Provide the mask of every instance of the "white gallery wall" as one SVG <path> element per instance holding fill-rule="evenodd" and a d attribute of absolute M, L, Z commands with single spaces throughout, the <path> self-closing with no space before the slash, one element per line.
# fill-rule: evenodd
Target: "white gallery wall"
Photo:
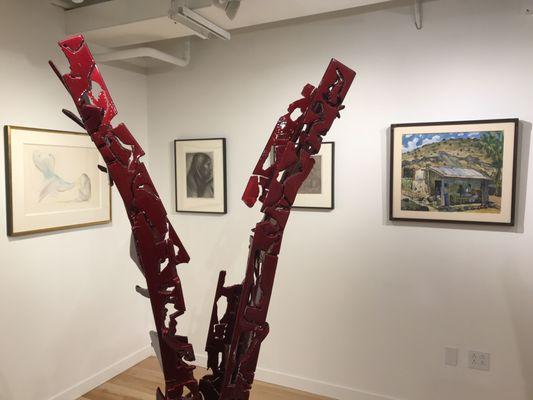
<path fill-rule="evenodd" d="M 6 235 L 5 187 L 3 183 L 0 187 L 0 337 L 0 400 L 52 400 L 74 399 L 90 388 L 150 354 L 148 332 L 151 325 L 151 314 L 147 301 L 134 292 L 134 285 L 144 280 L 129 258 L 129 225 L 119 196 L 113 192 L 113 221 L 111 225 L 10 239 Z M 47 65 L 48 59 L 53 58 L 65 70 L 65 59 L 56 42 L 64 37 L 62 11 L 37 0 L 23 1 L 0 0 L 0 79 L 2 91 L 0 98 L 0 124 L 80 131 L 78 127 L 61 114 L 61 108 L 74 108 L 70 97 Z M 119 109 L 118 121 L 124 119 L 143 145 L 147 143 L 147 105 L 146 76 L 104 66 L 103 72 Z M 0 176 L 4 179 L 4 152 L 2 139 Z"/>
<path fill-rule="evenodd" d="M 526 188 L 532 185 L 529 162 L 531 125 L 533 118 L 533 17 L 525 14 L 526 0 L 440 0 L 424 2 L 424 28 L 418 32 L 413 25 L 410 1 L 396 2 L 391 6 L 368 8 L 361 12 L 278 25 L 234 34 L 230 42 L 194 40 L 191 66 L 153 73 L 148 76 L 148 127 L 152 174 L 168 209 L 174 209 L 173 139 L 227 137 L 228 214 L 223 216 L 174 213 L 170 217 L 193 259 L 180 270 L 189 312 L 180 321 L 182 332 L 190 337 L 201 362 L 206 362 L 203 351 L 218 271 L 227 268 L 230 282 L 240 282 L 245 267 L 249 230 L 261 217 L 258 209 L 248 210 L 240 200 L 245 184 L 276 121 L 307 81 L 316 85 L 332 56 L 359 72 L 341 117 L 326 138 L 336 142 L 335 210 L 328 212 L 293 211 L 286 230 L 269 316 L 271 331 L 263 346 L 258 376 L 262 378 L 349 400 L 524 400 L 533 398 L 533 290 L 532 249 L 533 201 Z M 509 228 L 421 223 L 389 223 L 388 218 L 388 127 L 391 123 L 502 118 L 517 117 L 522 120 L 517 227 Z M 491 352 L 491 371 L 483 372 L 465 368 L 468 349 Z M 459 347 L 459 367 L 444 366 L 444 347 Z"/>
<path fill-rule="evenodd" d="M 326 138 L 336 142 L 335 210 L 327 212 L 293 211 L 286 230 L 269 317 L 271 331 L 262 348 L 258 378 L 348 400 L 529 400 L 533 398 L 533 322 L 532 222 L 530 142 L 533 113 L 533 16 L 526 15 L 527 0 L 428 0 L 424 2 L 424 29 L 418 32 L 413 25 L 410 2 L 401 0 L 390 5 L 234 33 L 231 42 L 193 40 L 191 65 L 187 68 L 153 72 L 148 76 L 112 67 L 101 68 L 120 112 L 116 121 L 125 121 L 148 153 L 152 176 L 179 234 L 193 260 L 180 268 L 188 311 L 179 321 L 180 331 L 192 340 L 200 363 L 205 363 L 204 344 L 219 269 L 228 269 L 228 283 L 241 281 L 244 272 L 250 228 L 262 217 L 257 208 L 249 211 L 240 200 L 245 184 L 276 121 L 306 82 L 317 84 L 332 56 L 359 72 L 341 117 Z M 129 226 L 119 195 L 113 191 L 113 224 L 12 239 L 0 234 L 0 400 L 70 400 L 150 354 L 148 333 L 153 321 L 147 302 L 132 287 L 143 279 L 129 258 Z M 388 222 L 388 126 L 392 123 L 495 118 L 517 117 L 522 119 L 517 224 L 515 228 Z M 0 0 L 0 124 L 80 131 L 59 111 L 74 105 L 47 65 L 49 57 L 66 67 L 56 42 L 64 37 L 62 12 L 36 0 Z M 174 213 L 173 139 L 227 137 L 228 214 L 221 216 Z M 485 372 L 465 368 L 468 349 L 491 352 L 491 371 Z M 459 347 L 459 367 L 444 367 L 444 347 Z M 0 185 L 0 230 L 6 231 L 5 186 Z"/>

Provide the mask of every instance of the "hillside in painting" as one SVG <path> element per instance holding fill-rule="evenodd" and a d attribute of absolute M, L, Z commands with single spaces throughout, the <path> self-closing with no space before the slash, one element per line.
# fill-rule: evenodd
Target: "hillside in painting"
<path fill-rule="evenodd" d="M 501 200 L 501 185 L 503 150 L 503 132 L 494 132 L 446 133 L 406 135 L 402 138 L 402 209 L 414 211 L 430 211 L 499 212 Z"/>
<path fill-rule="evenodd" d="M 495 175 L 496 171 L 482 141 L 478 139 L 452 139 L 440 142 L 428 144 L 411 151 L 402 154 L 402 168 L 410 168 L 414 170 L 424 169 L 430 167 L 452 167 L 470 169 L 476 170 L 484 175 L 491 177 Z"/>

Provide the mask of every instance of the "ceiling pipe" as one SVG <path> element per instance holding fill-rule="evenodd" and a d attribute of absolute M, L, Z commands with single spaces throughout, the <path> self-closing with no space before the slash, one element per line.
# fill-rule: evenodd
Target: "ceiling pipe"
<path fill-rule="evenodd" d="M 99 54 L 95 54 L 95 60 L 102 63 L 114 61 L 121 61 L 139 58 L 149 58 L 161 61 L 175 66 L 184 67 L 188 66 L 190 61 L 190 42 L 188 39 L 185 43 L 185 55 L 182 59 L 159 50 L 149 47 L 141 47 L 129 49 L 119 50 Z"/>

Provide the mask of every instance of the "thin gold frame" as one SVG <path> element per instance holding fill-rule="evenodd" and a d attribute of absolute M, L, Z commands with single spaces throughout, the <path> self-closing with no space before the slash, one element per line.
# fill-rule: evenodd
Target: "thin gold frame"
<path fill-rule="evenodd" d="M 13 237 L 50 232 L 61 230 L 81 228 L 91 226 L 107 224 L 112 222 L 112 189 L 109 190 L 109 218 L 105 220 L 93 222 L 59 226 L 55 227 L 15 232 L 13 230 L 13 204 L 12 181 L 12 154 L 11 143 L 12 129 L 28 131 L 33 131 L 57 134 L 78 135 L 87 135 L 87 133 L 36 128 L 27 127 L 12 125 L 5 125 L 4 130 L 5 161 L 6 181 L 6 199 L 7 229 L 7 235 Z"/>

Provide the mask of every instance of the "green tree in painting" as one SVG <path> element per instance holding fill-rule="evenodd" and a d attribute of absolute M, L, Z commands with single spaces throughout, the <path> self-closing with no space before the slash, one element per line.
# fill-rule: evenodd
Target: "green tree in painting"
<path fill-rule="evenodd" d="M 496 132 L 486 132 L 481 135 L 481 141 L 487 154 L 491 160 L 491 166 L 495 169 L 495 173 L 493 177 L 494 181 L 496 185 L 496 195 L 501 197 L 502 187 L 502 180 L 503 154 L 503 132 L 500 131 Z"/>

